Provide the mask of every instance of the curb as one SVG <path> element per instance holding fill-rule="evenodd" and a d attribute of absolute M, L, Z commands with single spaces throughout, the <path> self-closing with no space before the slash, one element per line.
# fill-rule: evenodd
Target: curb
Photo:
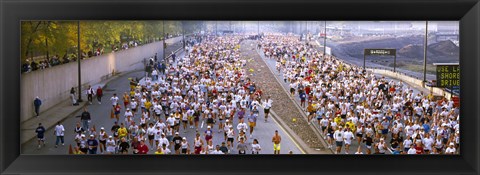
<path fill-rule="evenodd" d="M 292 131 L 284 121 L 280 119 L 278 115 L 271 109 L 270 108 L 270 112 L 273 120 L 280 126 L 282 130 L 284 130 L 289 137 L 290 137 L 295 144 L 300 150 L 303 154 L 310 154 L 312 153 L 311 150 L 303 140 L 299 139 L 300 137 L 293 131 Z"/>

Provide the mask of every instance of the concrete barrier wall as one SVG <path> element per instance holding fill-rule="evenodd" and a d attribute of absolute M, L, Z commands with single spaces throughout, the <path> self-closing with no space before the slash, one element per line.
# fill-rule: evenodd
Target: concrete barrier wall
<path fill-rule="evenodd" d="M 78 88 L 78 66 L 77 62 L 73 62 L 56 66 L 47 69 L 21 74 L 21 121 L 23 122 L 35 116 L 33 101 L 37 95 L 42 101 L 40 112 L 68 99 L 71 87 Z M 82 95 L 85 95 L 86 86 L 90 85 L 94 85 L 110 77 L 113 71 L 118 72 L 125 72 L 144 68 L 143 60 L 156 54 L 160 59 L 163 54 L 163 41 L 159 41 L 134 48 L 119 51 L 114 53 L 110 53 L 82 60 L 81 64 L 82 80 Z M 183 38 L 181 36 L 165 40 L 166 44 L 178 42 Z"/>
<path fill-rule="evenodd" d="M 417 79 L 403 74 L 396 73 L 392 71 L 388 70 L 376 69 L 368 69 L 370 70 L 374 73 L 375 73 L 387 76 L 392 77 L 396 79 L 422 87 L 423 87 L 422 80 Z M 441 95 L 445 96 L 448 100 L 449 99 L 452 97 L 451 93 L 447 92 L 444 90 L 440 88 L 434 87 L 428 87 L 424 89 L 426 89 L 432 91 L 434 94 Z"/>

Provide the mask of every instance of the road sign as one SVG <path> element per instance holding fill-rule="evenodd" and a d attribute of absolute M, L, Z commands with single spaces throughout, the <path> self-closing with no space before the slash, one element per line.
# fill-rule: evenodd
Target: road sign
<path fill-rule="evenodd" d="M 445 88 L 446 87 L 450 87 L 460 86 L 460 68 L 458 63 L 449 64 L 441 63 L 434 63 L 436 66 L 437 79 L 436 82 L 437 87 Z"/>
<path fill-rule="evenodd" d="M 394 56 L 394 62 L 393 71 L 396 72 L 396 49 L 364 49 L 364 61 L 363 66 L 365 70 L 366 62 L 365 64 L 366 56 Z"/>
<path fill-rule="evenodd" d="M 396 49 L 364 49 L 364 54 L 367 56 L 371 55 L 380 56 L 396 56 Z"/>
<path fill-rule="evenodd" d="M 331 50 L 331 48 L 330 47 L 326 47 L 326 54 L 328 55 L 332 55 Z"/>

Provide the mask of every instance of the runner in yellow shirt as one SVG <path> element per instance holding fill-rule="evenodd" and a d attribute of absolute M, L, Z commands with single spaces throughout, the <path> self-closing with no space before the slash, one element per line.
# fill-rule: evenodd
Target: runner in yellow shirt
<path fill-rule="evenodd" d="M 153 154 L 159 155 L 164 154 L 162 147 L 159 146 L 157 149 L 157 151 Z"/>
<path fill-rule="evenodd" d="M 119 128 L 117 132 L 118 132 L 118 135 L 120 139 L 125 137 L 129 134 L 128 133 L 127 127 L 126 129 L 123 123 L 121 123 L 121 127 Z"/>

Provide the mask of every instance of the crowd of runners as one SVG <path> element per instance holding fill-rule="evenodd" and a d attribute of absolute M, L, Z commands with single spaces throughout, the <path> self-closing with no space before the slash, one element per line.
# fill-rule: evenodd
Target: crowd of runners
<path fill-rule="evenodd" d="M 166 64 L 166 68 L 162 69 L 152 64 L 145 78 L 138 82 L 132 79 L 129 85 L 130 91 L 123 94 L 114 94 L 110 99 L 112 111 L 111 117 L 113 126 L 102 126 L 98 132 L 90 123 L 90 113 L 86 110 L 82 113 L 81 120 L 74 128 L 76 134 L 75 139 L 77 143 L 74 148 L 74 154 L 145 154 L 154 149 L 154 154 L 256 154 L 263 153 L 259 142 L 270 142 L 275 151 L 267 154 L 280 154 L 281 138 L 277 131 L 272 131 L 270 140 L 260 140 L 253 136 L 258 119 L 268 123 L 269 110 L 272 106 L 273 101 L 268 97 L 262 96 L 262 90 L 258 89 L 255 83 L 248 78 L 247 71 L 243 68 L 247 63 L 246 59 L 241 59 L 239 50 L 240 42 L 246 37 L 238 36 L 228 36 L 222 37 L 206 36 L 201 38 L 201 42 L 190 42 L 187 47 L 185 56 L 181 58 L 172 57 Z M 56 145 L 63 142 L 65 128 L 59 123 Z M 194 131 L 193 144 L 187 141 L 191 139 L 185 136 Z M 220 142 L 214 142 L 213 137 L 222 138 Z M 259 118 L 260 110 L 264 112 L 264 117 Z"/>
<path fill-rule="evenodd" d="M 291 95 L 299 99 L 302 107 L 306 110 L 310 124 L 315 124 L 323 132 L 329 148 L 335 148 L 335 153 L 340 153 L 343 147 L 346 154 L 384 154 L 388 152 L 395 154 L 458 154 L 460 141 L 459 121 L 459 106 L 454 105 L 453 101 L 448 99 L 434 100 L 432 93 L 428 94 L 419 93 L 403 82 L 390 80 L 377 76 L 359 67 L 343 63 L 336 58 L 329 55 L 325 56 L 312 45 L 306 42 L 300 41 L 298 36 L 284 35 L 273 35 L 264 36 L 256 48 L 262 51 L 266 58 L 276 60 L 276 69 L 277 73 L 283 74 L 283 81 L 289 85 Z M 352 142 L 357 142 L 358 148 L 356 152 L 351 152 L 349 148 Z"/>
<path fill-rule="evenodd" d="M 113 126 L 102 126 L 98 132 L 88 121 L 91 117 L 87 110 L 82 113 L 81 122 L 74 126 L 76 143 L 73 154 L 147 154 L 155 150 L 154 154 L 280 154 L 281 138 L 277 131 L 272 132 L 272 140 L 259 140 L 253 136 L 258 120 L 268 121 L 269 112 L 273 102 L 268 96 L 262 96 L 262 92 L 248 76 L 248 72 L 243 68 L 248 61 L 241 56 L 239 49 L 241 40 L 249 38 L 244 36 L 204 36 L 196 42 L 188 42 L 185 56 L 178 58 L 172 57 L 163 67 L 152 64 L 145 78 L 138 82 L 132 79 L 129 85 L 130 91 L 110 97 L 112 112 L 111 117 Z M 267 34 L 260 39 L 257 48 L 261 50 L 267 58 L 276 60 L 277 73 L 283 74 L 283 81 L 289 84 L 291 95 L 300 99 L 301 105 L 307 112 L 309 123 L 319 127 L 323 133 L 329 147 L 340 153 L 343 147 L 346 154 L 384 154 L 388 152 L 395 154 L 459 154 L 459 107 L 454 105 L 453 101 L 445 99 L 435 101 L 431 94 L 418 93 L 405 83 L 376 76 L 358 67 L 345 64 L 331 56 L 325 56 L 312 45 L 299 40 L 299 36 Z M 54 128 L 57 138 L 56 145 L 63 143 L 65 129 L 60 123 Z M 263 152 L 259 142 L 269 142 L 274 148 L 274 152 L 270 153 Z M 185 136 L 192 132 L 196 133 L 191 144 Z M 350 146 L 355 142 L 359 145 L 356 152 L 350 152 Z M 39 126 L 39 133 L 42 137 L 45 130 Z M 213 137 L 222 138 L 220 142 L 214 142 Z M 263 118 L 258 118 L 261 110 L 265 114 Z"/>

